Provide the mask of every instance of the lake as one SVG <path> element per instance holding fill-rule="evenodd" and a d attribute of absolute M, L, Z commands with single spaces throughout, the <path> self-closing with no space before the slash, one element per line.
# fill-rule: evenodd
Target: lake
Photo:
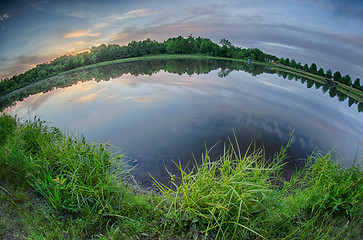
<path fill-rule="evenodd" d="M 289 174 L 304 163 L 304 159 L 314 151 L 326 153 L 334 148 L 336 155 L 336 159 L 349 166 L 356 158 L 362 159 L 363 133 L 363 113 L 357 111 L 357 105 L 351 103 L 352 99 L 335 92 L 327 86 L 312 81 L 281 73 L 262 65 L 218 60 L 150 60 L 108 65 L 56 76 L 2 97 L 0 101 L 9 103 L 19 98 L 24 98 L 3 111 L 25 119 L 38 117 L 52 126 L 75 133 L 82 133 L 89 142 L 109 142 L 138 164 L 133 173 L 137 181 L 143 186 L 151 186 L 149 174 L 166 184 L 170 179 L 165 169 L 175 173 L 177 169 L 174 163 L 180 162 L 183 167 L 193 163 L 193 155 L 199 162 L 202 154 L 216 144 L 211 153 L 212 158 L 217 158 L 222 152 L 230 137 L 234 141 L 234 133 L 241 148 L 246 149 L 253 140 L 257 146 L 264 146 L 267 156 L 272 156 L 282 145 L 286 145 L 293 130 L 292 145 L 288 152 L 290 157 L 285 172 Z"/>

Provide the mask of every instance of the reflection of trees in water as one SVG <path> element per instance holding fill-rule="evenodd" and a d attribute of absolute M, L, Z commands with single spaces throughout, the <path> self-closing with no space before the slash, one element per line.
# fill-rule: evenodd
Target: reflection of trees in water
<path fill-rule="evenodd" d="M 353 97 L 346 94 L 345 93 L 338 90 L 336 85 L 334 82 L 326 80 L 323 84 L 317 81 L 303 77 L 304 76 L 294 75 L 295 74 L 285 72 L 277 71 L 277 75 L 284 78 L 285 79 L 299 81 L 303 84 L 307 83 L 306 84 L 307 89 L 308 88 L 312 88 L 315 84 L 315 88 L 318 89 L 322 88 L 323 93 L 328 93 L 331 98 L 338 97 L 339 102 L 342 102 L 348 99 L 348 106 L 350 107 L 353 105 L 357 104 L 358 110 L 358 112 L 363 112 L 363 102 L 360 102 Z"/>
<path fill-rule="evenodd" d="M 329 91 L 330 98 L 331 96 L 332 98 L 336 96 L 337 94 L 337 89 L 335 88 L 331 88 Z"/>
<path fill-rule="evenodd" d="M 358 110 L 359 112 L 363 112 L 363 102 L 359 102 L 358 105 Z"/>
<path fill-rule="evenodd" d="M 233 71 L 234 70 L 228 69 L 223 69 L 222 71 L 222 69 L 218 72 L 218 76 L 221 78 L 226 77 L 230 74 L 229 73 Z"/>
<path fill-rule="evenodd" d="M 191 75 L 194 74 L 206 74 L 214 70 L 220 69 L 218 76 L 225 77 L 232 71 L 243 71 L 248 72 L 255 76 L 266 72 L 275 73 L 263 65 L 253 64 L 248 64 L 243 62 L 223 60 L 210 60 L 188 59 L 174 59 L 170 60 L 147 60 L 127 62 L 118 64 L 111 64 L 100 67 L 96 67 L 56 76 L 45 79 L 8 94 L 0 97 L 0 109 L 4 109 L 16 101 L 19 101 L 33 94 L 50 91 L 54 88 L 62 88 L 70 86 L 78 82 L 83 82 L 92 80 L 99 81 L 107 81 L 114 78 L 117 78 L 125 74 L 130 74 L 134 76 L 145 75 L 151 75 L 163 70 L 167 72 L 180 75 L 185 74 Z"/>
<path fill-rule="evenodd" d="M 112 78 L 120 77 L 124 74 L 131 74 L 135 76 L 142 75 L 151 75 L 163 70 L 167 72 L 180 75 L 185 74 L 191 75 L 194 74 L 206 74 L 214 70 L 220 69 L 220 76 L 225 77 L 232 71 L 243 71 L 251 73 L 253 75 L 257 75 L 270 71 L 263 65 L 252 64 L 252 65 L 241 62 L 224 60 L 206 60 L 184 59 L 176 59 L 174 60 L 149 60 L 130 62 L 119 64 L 115 64 L 107 65 L 103 67 L 95 68 L 98 72 L 93 72 L 91 76 L 97 80 L 104 80 L 106 81 Z"/>
<path fill-rule="evenodd" d="M 238 61 L 205 59 L 173 59 L 169 60 L 149 60 L 135 61 L 116 64 L 111 64 L 104 66 L 91 68 L 48 78 L 40 81 L 8 94 L 0 97 L 0 109 L 2 110 L 9 106 L 16 101 L 19 101 L 33 94 L 50 91 L 54 88 L 62 88 L 70 86 L 78 82 L 83 82 L 92 80 L 99 81 L 107 81 L 114 78 L 117 78 L 125 74 L 130 74 L 134 76 L 145 75 L 151 75 L 163 70 L 167 72 L 180 75 L 185 74 L 191 75 L 196 74 L 206 74 L 214 70 L 219 70 L 218 75 L 220 78 L 226 77 L 233 71 L 244 71 L 256 76 L 263 73 L 268 73 L 273 74 L 277 71 L 270 69 L 264 65 L 256 64 L 250 64 Z M 348 96 L 342 92 L 338 91 L 334 83 L 327 82 L 324 84 L 299 76 L 284 72 L 277 72 L 279 76 L 289 80 L 300 80 L 304 85 L 306 82 L 309 89 L 315 85 L 316 90 L 322 87 L 324 93 L 329 91 L 329 95 L 332 97 L 338 96 L 340 101 L 346 100 Z M 358 111 L 363 111 L 363 103 L 357 101 L 355 98 L 349 97 L 348 106 L 358 104 Z"/>

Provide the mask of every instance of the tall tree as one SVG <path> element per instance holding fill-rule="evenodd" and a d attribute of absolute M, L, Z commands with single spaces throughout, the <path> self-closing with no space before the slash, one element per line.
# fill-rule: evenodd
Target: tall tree
<path fill-rule="evenodd" d="M 316 74 L 317 72 L 317 67 L 315 63 L 312 63 L 309 69 L 309 73 L 310 71 L 311 73 Z"/>
<path fill-rule="evenodd" d="M 308 64 L 306 64 L 303 66 L 303 70 L 307 72 L 309 72 L 309 68 Z"/>
<path fill-rule="evenodd" d="M 322 69 L 321 67 L 317 73 L 319 76 L 324 76 L 325 75 L 323 67 Z"/>
<path fill-rule="evenodd" d="M 295 60 L 293 58 L 290 62 L 290 67 L 297 68 L 297 64 Z"/>
<path fill-rule="evenodd" d="M 359 112 L 363 112 L 363 102 L 359 102 L 358 105 L 358 110 Z"/>
<path fill-rule="evenodd" d="M 335 81 L 341 82 L 341 77 L 342 79 L 341 73 L 338 71 L 335 72 L 333 77 Z"/>
<path fill-rule="evenodd" d="M 47 71 L 43 69 L 44 70 L 40 70 L 38 73 L 38 79 L 42 79 L 46 78 L 47 74 L 48 75 Z"/>
<path fill-rule="evenodd" d="M 213 51 L 213 44 L 211 40 L 207 39 L 203 39 L 200 46 L 200 53 L 205 54 L 211 54 Z"/>
<path fill-rule="evenodd" d="M 230 41 L 224 38 L 220 40 L 220 44 L 223 46 L 221 47 L 226 46 L 228 48 L 230 48 L 232 45 Z"/>
<path fill-rule="evenodd" d="M 346 76 L 342 77 L 342 80 L 341 80 L 343 84 L 350 86 L 352 85 L 351 78 L 349 75 L 344 75 Z"/>
<path fill-rule="evenodd" d="M 337 89 L 335 88 L 330 88 L 329 93 L 330 97 L 335 97 L 337 94 Z"/>
<path fill-rule="evenodd" d="M 358 78 L 357 78 L 352 86 L 354 88 L 359 90 L 363 90 L 363 88 L 360 83 L 360 79 Z"/>
<path fill-rule="evenodd" d="M 350 107 L 357 102 L 356 101 L 354 98 L 353 98 L 349 96 L 348 102 L 348 106 Z"/>
<path fill-rule="evenodd" d="M 327 78 L 331 79 L 332 77 L 332 73 L 331 69 L 328 69 L 325 75 Z"/>
<path fill-rule="evenodd" d="M 290 59 L 288 58 L 286 58 L 284 64 L 285 65 L 289 66 L 290 64 Z"/>

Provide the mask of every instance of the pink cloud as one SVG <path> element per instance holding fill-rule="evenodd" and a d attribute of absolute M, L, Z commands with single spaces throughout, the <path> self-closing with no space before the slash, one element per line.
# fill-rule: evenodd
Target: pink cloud
<path fill-rule="evenodd" d="M 76 38 L 86 36 L 90 33 L 90 30 L 86 29 L 81 29 L 65 34 L 64 37 L 67 38 Z"/>

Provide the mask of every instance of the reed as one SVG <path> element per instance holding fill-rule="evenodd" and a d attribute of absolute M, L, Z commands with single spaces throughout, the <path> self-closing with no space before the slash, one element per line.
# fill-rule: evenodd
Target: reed
<path fill-rule="evenodd" d="M 331 236 L 328 230 L 335 218 L 354 219 L 355 223 L 360 223 L 362 214 L 362 173 L 359 167 L 355 166 L 347 169 L 332 161 L 332 154 L 321 155 L 316 154 L 309 157 L 306 166 L 295 174 L 289 181 L 282 180 L 280 176 L 290 141 L 271 159 L 266 159 L 262 149 L 255 149 L 249 154 L 242 155 L 240 149 L 233 147 L 239 145 L 236 139 L 217 161 L 210 161 L 208 150 L 203 158 L 202 164 L 191 171 L 184 169 L 178 164 L 181 178 L 180 184 L 176 184 L 176 179 L 171 174 L 171 181 L 174 187 L 168 187 L 153 179 L 156 185 L 163 193 L 164 201 L 170 204 L 166 214 L 171 221 L 164 221 L 164 230 L 172 228 L 179 234 L 191 232 L 206 239 L 317 239 L 321 239 Z M 339 227 L 334 226 L 332 232 L 339 232 Z"/>

